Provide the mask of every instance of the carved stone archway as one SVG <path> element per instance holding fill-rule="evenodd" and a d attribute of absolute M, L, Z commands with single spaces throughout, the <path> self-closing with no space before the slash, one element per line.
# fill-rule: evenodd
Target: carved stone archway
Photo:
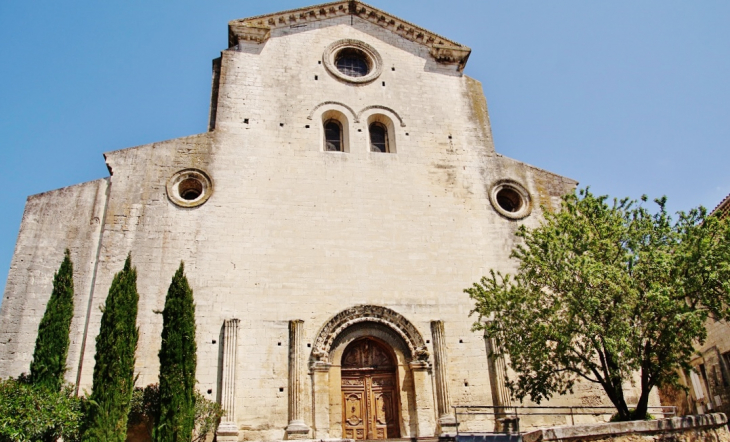
<path fill-rule="evenodd" d="M 333 317 L 322 327 L 315 340 L 310 360 L 311 364 L 330 364 L 329 356 L 332 349 L 332 345 L 336 338 L 346 329 L 356 324 L 365 322 L 378 323 L 385 325 L 399 335 L 405 342 L 410 353 L 411 361 L 429 363 L 429 353 L 420 333 L 413 324 L 400 314 L 386 307 L 371 305 L 357 305 L 342 311 Z"/>
<path fill-rule="evenodd" d="M 310 373 L 312 380 L 314 438 L 321 439 L 343 436 L 338 434 L 337 425 L 331 428 L 330 423 L 336 423 L 342 414 L 340 392 L 341 387 L 340 354 L 344 349 L 343 345 L 355 335 L 366 332 L 363 336 L 372 338 L 382 332 L 381 338 L 394 345 L 393 349 L 401 355 L 402 363 L 397 370 L 398 375 L 404 382 L 405 396 L 401 395 L 401 416 L 407 415 L 409 424 L 400 427 L 403 432 L 407 427 L 411 433 L 404 436 L 429 437 L 434 436 L 433 401 L 430 356 L 422 336 L 416 327 L 402 315 L 386 307 L 371 305 L 356 305 L 340 312 L 328 320 L 316 336 L 310 356 Z M 329 397 L 332 390 L 337 392 L 334 398 Z M 336 369 L 330 375 L 333 364 Z M 406 395 L 410 404 L 406 405 Z M 331 386 L 330 379 L 336 384 Z"/>

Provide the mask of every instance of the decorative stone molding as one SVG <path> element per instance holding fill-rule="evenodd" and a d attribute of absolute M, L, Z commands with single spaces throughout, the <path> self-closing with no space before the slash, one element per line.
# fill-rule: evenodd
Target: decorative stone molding
<path fill-rule="evenodd" d="M 328 72 L 337 78 L 346 82 L 357 84 L 362 84 L 371 82 L 381 75 L 383 67 L 383 63 L 382 58 L 375 48 L 364 42 L 352 39 L 342 39 L 332 43 L 325 48 L 322 58 L 323 63 Z M 359 77 L 350 76 L 340 72 L 335 63 L 341 50 L 352 49 L 357 51 L 366 58 L 369 71 L 366 75 Z"/>
<path fill-rule="evenodd" d="M 174 204 L 181 207 L 188 208 L 199 206 L 203 204 L 209 199 L 213 192 L 213 187 L 212 180 L 204 171 L 190 168 L 179 171 L 172 176 L 168 181 L 166 185 L 166 189 L 168 197 Z"/>
<path fill-rule="evenodd" d="M 532 207 L 532 201 L 529 193 L 526 188 L 516 181 L 509 179 L 501 179 L 493 183 L 489 191 L 489 198 L 491 203 L 495 210 L 503 216 L 513 220 L 517 220 L 525 218 L 531 213 Z M 505 207 L 502 198 L 504 198 L 514 205 L 514 208 Z"/>
<path fill-rule="evenodd" d="M 315 106 L 310 113 L 306 119 L 312 120 L 314 115 L 315 111 L 321 107 L 326 106 L 330 106 L 334 105 L 336 106 L 340 106 L 348 110 L 352 115 L 354 119 L 354 124 L 359 122 L 358 116 L 353 109 L 349 106 L 343 103 L 335 101 L 325 101 Z"/>
<path fill-rule="evenodd" d="M 357 113 L 357 118 L 355 122 L 359 122 L 360 118 L 362 117 L 363 113 L 371 109 L 377 109 L 384 110 L 392 114 L 397 118 L 399 122 L 401 127 L 407 127 L 403 120 L 401 116 L 394 110 L 392 108 L 380 105 L 371 105 L 365 107 Z"/>
<path fill-rule="evenodd" d="M 403 339 L 408 347 L 412 360 L 428 363 L 429 354 L 421 334 L 410 321 L 398 313 L 385 307 L 370 305 L 357 305 L 342 311 L 330 319 L 319 332 L 313 346 L 310 361 L 310 365 L 313 369 L 319 365 L 329 365 L 329 355 L 334 341 L 344 330 L 358 323 L 371 322 L 383 324 L 391 329 Z"/>
<path fill-rule="evenodd" d="M 233 47 L 240 41 L 250 41 L 263 44 L 269 37 L 272 29 L 304 24 L 341 16 L 351 15 L 388 30 L 408 40 L 427 47 L 431 56 L 439 63 L 456 64 L 461 73 L 472 49 L 359 1 L 351 0 L 346 0 L 270 14 L 235 20 L 229 22 L 229 47 Z"/>
<path fill-rule="evenodd" d="M 271 28 L 268 26 L 264 26 L 246 23 L 236 25 L 234 31 L 236 38 L 234 45 L 240 42 L 251 42 L 260 44 L 268 40 L 270 36 L 270 32 Z"/>
<path fill-rule="evenodd" d="M 465 65 L 471 51 L 469 48 L 457 47 L 446 45 L 433 45 L 430 49 L 430 54 L 437 62 L 446 64 L 455 63 L 459 64 L 461 71 Z"/>

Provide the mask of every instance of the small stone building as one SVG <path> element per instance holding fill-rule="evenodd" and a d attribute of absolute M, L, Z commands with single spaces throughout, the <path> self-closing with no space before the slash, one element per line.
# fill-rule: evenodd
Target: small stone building
<path fill-rule="evenodd" d="M 108 288 L 130 251 L 138 273 L 140 339 L 136 358 L 137 386 L 158 382 L 161 314 L 170 280 L 182 260 L 196 299 L 199 390 L 228 410 L 217 440 L 267 440 L 345 437 L 355 439 L 429 437 L 454 429 L 453 405 L 506 405 L 503 362 L 490 359 L 489 343 L 471 331 L 471 300 L 461 291 L 492 269 L 508 272 L 515 267 L 509 258 L 518 225 L 538 226 L 544 208 L 558 208 L 560 197 L 577 186 L 575 181 L 495 153 L 486 102 L 479 82 L 462 74 L 471 49 L 358 1 L 342 1 L 229 22 L 227 47 L 213 63 L 209 132 L 105 153 L 109 177 L 28 197 L 0 314 L 0 377 L 16 376 L 28 370 L 38 327 L 65 249 L 70 249 L 75 268 L 76 297 L 66 378 L 83 392 L 91 389 L 95 341 Z M 556 398 L 551 404 L 608 405 L 599 387 L 581 384 L 572 396 Z M 493 429 L 490 415 L 463 424 L 461 428 Z"/>
<path fill-rule="evenodd" d="M 708 319 L 706 323 L 707 337 L 703 345 L 694 345 L 697 353 L 690 363 L 694 369 L 691 373 L 680 373 L 681 381 L 689 391 L 685 392 L 672 388 L 664 388 L 661 393 L 662 404 L 676 406 L 681 414 L 700 414 L 713 412 L 723 412 L 730 415 L 730 326 L 727 322 Z M 713 209 L 712 213 L 722 217 L 730 216 L 730 194 Z"/>

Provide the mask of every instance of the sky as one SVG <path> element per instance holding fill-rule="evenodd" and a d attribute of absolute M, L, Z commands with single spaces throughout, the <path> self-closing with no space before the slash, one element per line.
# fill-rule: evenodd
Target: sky
<path fill-rule="evenodd" d="M 670 212 L 702 205 L 713 209 L 730 191 L 730 1 L 622 0 L 602 1 L 486 0 L 372 0 L 367 3 L 472 48 L 465 74 L 481 81 L 487 99 L 496 150 L 502 154 L 577 180 L 595 193 L 616 197 L 667 196 Z M 212 62 L 227 45 L 227 24 L 229 20 L 311 5 L 312 1 L 203 1 L 79 0 L 70 2 L 5 0 L 0 3 L 0 183 L 6 206 L 0 213 L 0 294 L 4 288 L 27 196 L 109 175 L 101 153 L 207 131 Z"/>

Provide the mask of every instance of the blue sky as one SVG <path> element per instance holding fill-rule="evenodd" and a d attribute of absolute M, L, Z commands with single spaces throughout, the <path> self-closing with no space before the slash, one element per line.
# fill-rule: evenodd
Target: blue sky
<path fill-rule="evenodd" d="M 573 178 L 597 192 L 615 196 L 668 195 L 670 211 L 685 210 L 698 205 L 714 207 L 730 190 L 730 2 L 709 1 L 491 1 L 373 0 L 368 3 L 473 48 L 465 73 L 481 81 L 487 98 L 497 152 Z M 311 1 L 115 1 L 35 1 L 6 0 L 0 3 L 0 182 L 6 207 L 0 213 L 0 288 L 4 287 L 27 195 L 108 176 L 102 152 L 206 131 L 210 93 L 211 62 L 226 46 L 228 20 L 310 5 Z"/>

